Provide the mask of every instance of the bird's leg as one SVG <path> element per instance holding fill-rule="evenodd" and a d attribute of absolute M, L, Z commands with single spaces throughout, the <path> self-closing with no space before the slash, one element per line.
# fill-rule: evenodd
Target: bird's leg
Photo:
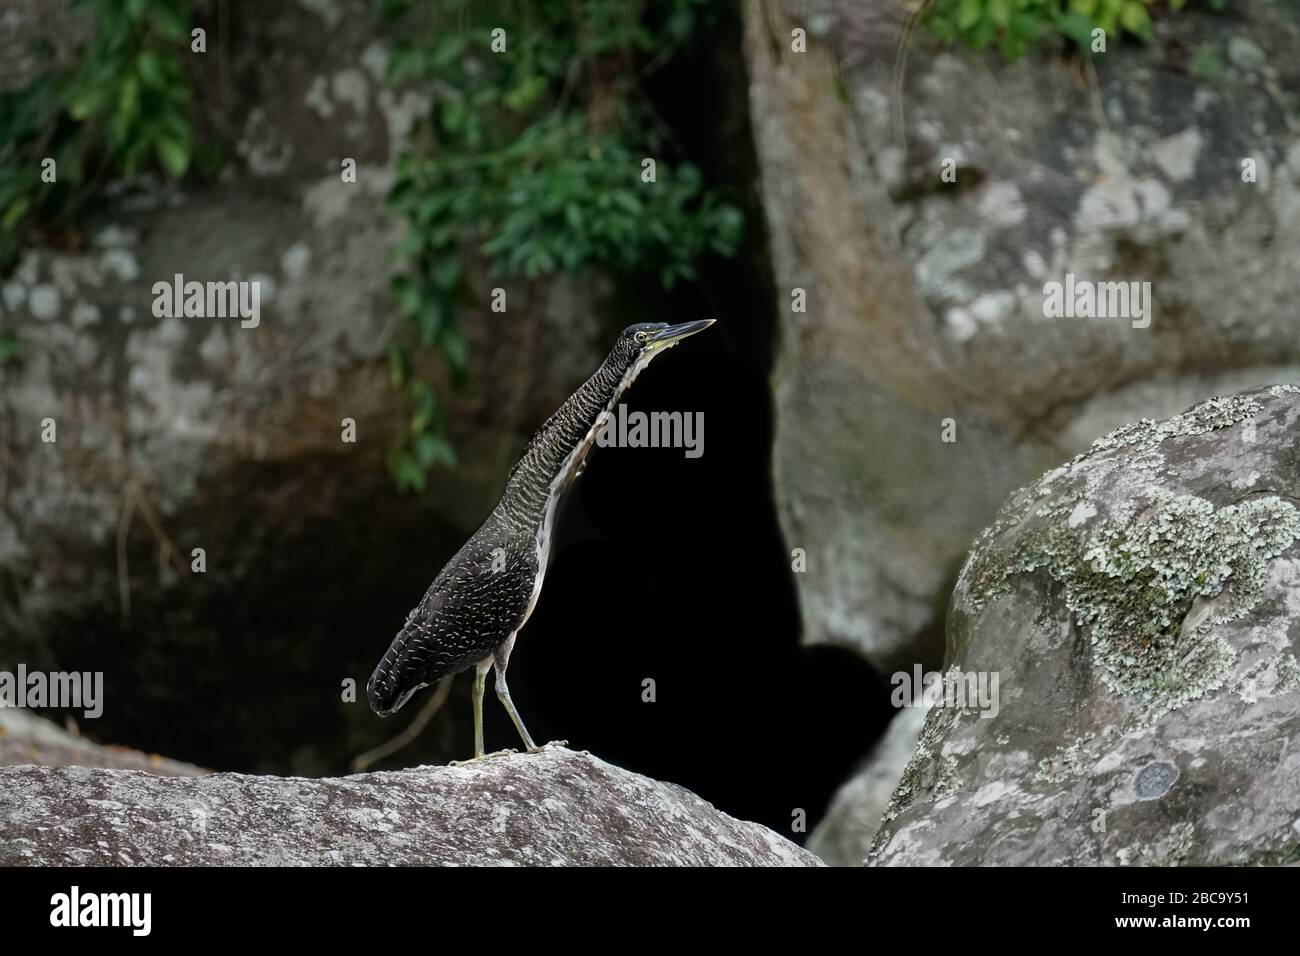
<path fill-rule="evenodd" d="M 483 758 L 484 754 L 483 721 L 482 706 L 485 689 L 486 675 L 492 664 L 492 659 L 488 658 L 477 663 L 472 695 L 473 706 L 475 759 Z"/>
<path fill-rule="evenodd" d="M 494 655 L 496 667 L 495 686 L 498 697 L 510 716 L 528 751 L 533 752 L 539 750 L 527 730 L 510 696 L 506 676 L 507 663 L 514 641 L 513 633 L 497 650 Z"/>
<path fill-rule="evenodd" d="M 516 753 L 512 750 L 504 750 L 485 755 L 484 748 L 482 705 L 485 690 L 486 676 L 494 662 L 494 658 L 490 656 L 477 663 L 472 695 L 474 717 L 475 755 L 468 761 L 449 761 L 449 766 L 462 766 L 480 761 L 489 757 L 502 756 Z"/>
<path fill-rule="evenodd" d="M 503 672 L 498 670 L 496 680 L 496 690 L 499 698 L 509 714 L 529 752 L 533 752 L 539 750 L 527 730 L 510 696 Z"/>

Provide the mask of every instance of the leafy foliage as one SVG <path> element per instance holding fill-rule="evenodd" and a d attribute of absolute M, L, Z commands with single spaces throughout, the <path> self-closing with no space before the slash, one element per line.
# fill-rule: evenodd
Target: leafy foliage
<path fill-rule="evenodd" d="M 959 39 L 980 50 L 995 44 L 1006 59 L 1015 60 L 1034 44 L 1051 35 L 1061 35 L 1076 43 L 1083 52 L 1090 52 L 1093 31 L 1100 27 L 1110 39 L 1130 35 L 1146 41 L 1151 37 L 1151 10 L 1158 0 L 934 0 L 927 14 L 926 23 L 941 40 L 949 42 Z M 1204 0 L 1209 8 L 1219 12 L 1228 0 Z M 1168 9 L 1178 10 L 1186 6 L 1188 0 L 1167 0 Z"/>
<path fill-rule="evenodd" d="M 457 385 L 466 379 L 466 347 L 456 314 L 468 291 L 463 278 L 465 255 L 484 258 L 491 276 L 530 278 L 593 267 L 655 277 L 666 287 L 694 277 L 697 259 L 708 253 L 732 255 L 741 233 L 741 214 L 707 189 L 697 168 L 683 161 L 670 166 L 671 144 L 641 88 L 643 76 L 688 41 L 704 8 L 704 0 L 539 0 L 511 4 L 440 0 L 428 32 L 396 42 L 389 63 L 389 81 L 432 89 L 436 101 L 419 134 L 400 156 L 388 203 L 404 220 L 408 231 L 395 251 L 401 271 L 392 279 L 391 290 L 411 332 L 389 352 L 393 381 L 408 390 L 413 411 L 409 427 L 390 451 L 389 466 L 400 488 L 421 491 L 430 466 L 454 463 L 454 453 L 442 433 L 438 400 L 427 384 L 413 377 L 413 349 L 438 349 Z M 401 0 L 383 0 L 383 12 L 402 23 L 425 10 Z M 656 160 L 656 183 L 641 182 L 642 160 Z"/>
<path fill-rule="evenodd" d="M 188 4 L 181 0 L 73 0 L 72 6 L 90 16 L 89 38 L 64 65 L 56 63 L 48 46 L 42 51 L 50 62 L 24 87 L 0 94 L 0 269 L 14 258 L 27 227 L 34 222 L 56 227 L 65 223 L 106 174 L 132 174 L 154 163 L 176 178 L 187 171 L 194 153 L 193 94 L 183 58 L 190 36 Z M 54 159 L 55 182 L 42 181 L 44 159 Z"/>
<path fill-rule="evenodd" d="M 13 332 L 0 329 L 0 366 L 10 361 L 18 361 L 22 355 L 22 342 Z"/>

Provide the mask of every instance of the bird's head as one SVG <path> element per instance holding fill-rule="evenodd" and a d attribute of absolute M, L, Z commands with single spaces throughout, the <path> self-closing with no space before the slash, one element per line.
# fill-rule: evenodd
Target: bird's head
<path fill-rule="evenodd" d="M 665 323 L 642 323 L 629 326 L 621 333 L 613 351 L 629 368 L 633 366 L 643 367 L 654 357 L 665 352 L 684 339 L 711 326 L 715 320 L 705 319 L 673 325 Z"/>

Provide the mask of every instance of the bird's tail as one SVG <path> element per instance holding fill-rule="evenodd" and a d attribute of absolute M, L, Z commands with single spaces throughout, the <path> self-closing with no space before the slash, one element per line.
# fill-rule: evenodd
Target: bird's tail
<path fill-rule="evenodd" d="M 369 677 L 366 687 L 367 698 L 373 712 L 382 717 L 388 716 L 393 710 L 391 696 L 387 689 L 390 679 L 390 668 L 388 664 L 388 654 L 386 653 Z"/>
<path fill-rule="evenodd" d="M 408 652 L 410 648 L 418 648 L 428 639 L 423 625 L 417 621 L 413 612 L 394 639 L 370 676 L 366 686 L 367 698 L 372 709 L 379 716 L 386 717 L 401 708 L 414 693 L 431 682 L 431 677 L 418 667 Z"/>

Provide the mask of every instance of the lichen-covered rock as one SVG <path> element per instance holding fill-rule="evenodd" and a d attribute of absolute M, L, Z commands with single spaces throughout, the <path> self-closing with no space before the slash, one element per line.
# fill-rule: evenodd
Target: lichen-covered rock
<path fill-rule="evenodd" d="M 0 706 L 0 766 L 37 765 L 48 767 L 78 766 L 138 770 L 166 776 L 197 776 L 209 772 L 193 765 L 124 747 L 98 744 L 63 729 L 51 722 L 22 709 Z"/>
<path fill-rule="evenodd" d="M 995 715 L 951 707 L 933 708 L 877 838 L 871 859 L 883 864 L 1238 864 L 1300 860 L 1300 448 L 1300 386 L 1277 386 L 1202 403 L 1169 420 L 1128 425 L 1095 442 L 1089 451 L 1015 494 L 976 543 L 959 577 L 949 617 L 948 665 L 963 673 L 998 673 L 1001 699 Z"/>
<path fill-rule="evenodd" d="M 460 767 L 431 767 L 330 779 L 260 777 L 221 773 L 196 779 L 166 778 L 125 771 L 25 767 L 0 769 L 0 865 L 310 865 L 819 865 L 816 858 L 766 828 L 731 818 L 682 788 L 642 777 L 585 754 L 550 746 L 539 753 L 494 758 Z"/>
<path fill-rule="evenodd" d="M 807 573 L 796 575 L 807 640 L 852 645 L 885 671 L 921 658 L 938 664 L 945 600 L 968 543 L 1012 490 L 1123 422 L 1169 416 L 1200 398 L 1300 378 L 1300 270 L 1300 126 L 1300 22 L 1278 3 L 1240 0 L 1226 18 L 1192 6 L 1158 19 L 1150 44 L 1118 42 L 1080 67 L 1048 46 L 1008 66 L 993 52 L 939 47 L 924 28 L 906 32 L 912 5 L 894 0 L 747 0 L 745 11 L 751 109 L 782 327 L 775 371 L 774 483 L 787 542 L 807 552 Z M 1082 281 L 1150 281 L 1150 320 L 1045 318 L 1045 286 L 1072 274 Z M 1190 51 L 1222 65 L 1215 77 L 1189 67 Z M 946 418 L 953 418 L 955 442 L 941 441 Z M 795 50 L 794 29 L 806 30 L 807 50 Z"/>

